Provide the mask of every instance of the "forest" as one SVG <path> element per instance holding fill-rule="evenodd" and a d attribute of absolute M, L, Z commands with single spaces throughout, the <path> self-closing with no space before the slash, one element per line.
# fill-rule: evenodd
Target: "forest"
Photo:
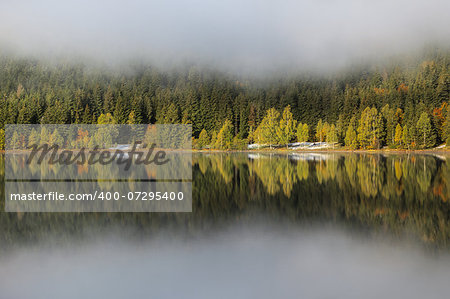
<path fill-rule="evenodd" d="M 3 129 L 5 124 L 90 124 L 105 123 L 128 124 L 157 124 L 172 123 L 192 124 L 193 145 L 197 148 L 241 149 L 254 142 L 271 145 L 282 145 L 297 141 L 323 141 L 340 144 L 351 149 L 405 148 L 410 149 L 431 148 L 446 142 L 450 135 L 450 110 L 447 105 L 450 98 L 449 51 L 432 50 L 411 59 L 400 59 L 389 63 L 352 67 L 335 73 L 302 75 L 275 75 L 261 79 L 248 78 L 196 66 L 181 67 L 168 70 L 143 64 L 131 65 L 126 69 L 95 68 L 82 63 L 68 62 L 51 63 L 36 59 L 0 56 L 0 123 Z"/>

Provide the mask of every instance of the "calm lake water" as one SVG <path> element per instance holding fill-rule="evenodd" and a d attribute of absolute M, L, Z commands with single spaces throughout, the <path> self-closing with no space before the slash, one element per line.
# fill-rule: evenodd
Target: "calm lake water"
<path fill-rule="evenodd" d="M 180 298 L 449 298 L 450 288 L 450 157 L 435 155 L 331 154 L 309 153 L 291 154 L 218 153 L 214 154 L 193 154 L 193 213 L 0 213 L 0 298 L 132 298 L 137 297 Z"/>

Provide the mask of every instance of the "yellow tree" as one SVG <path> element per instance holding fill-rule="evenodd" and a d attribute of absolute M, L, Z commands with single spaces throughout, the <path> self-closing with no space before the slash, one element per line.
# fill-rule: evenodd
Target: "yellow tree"
<path fill-rule="evenodd" d="M 309 138 L 309 128 L 307 124 L 305 123 L 306 124 L 299 123 L 297 130 L 297 141 L 300 142 L 307 142 Z"/>
<path fill-rule="evenodd" d="M 204 129 L 203 128 L 199 136 L 198 141 L 198 145 L 200 149 L 201 149 L 206 146 L 209 145 L 209 140 L 210 142 L 209 136 L 206 130 Z"/>
<path fill-rule="evenodd" d="M 394 140 L 396 145 L 398 146 L 402 146 L 402 138 L 403 132 L 402 128 L 400 124 L 397 124 L 395 131 L 395 135 Z"/>
<path fill-rule="evenodd" d="M 379 114 L 376 108 L 367 107 L 362 113 L 359 123 L 358 130 L 358 141 L 361 147 L 366 148 L 378 148 L 381 146 L 383 134 L 383 122 L 381 114 Z"/>
<path fill-rule="evenodd" d="M 319 142 L 323 142 L 325 140 L 326 136 L 326 131 L 325 133 L 326 128 L 322 120 L 323 119 L 319 119 L 319 120 L 316 127 L 316 138 L 317 138 Z"/>
<path fill-rule="evenodd" d="M 403 146 L 409 149 L 410 144 L 409 135 L 408 129 L 406 123 L 403 128 L 402 137 L 402 142 Z"/>
<path fill-rule="evenodd" d="M 279 123 L 279 118 L 280 114 L 275 108 L 271 108 L 267 110 L 266 115 L 261 122 L 256 131 L 258 141 L 262 143 L 269 144 L 270 148 L 272 148 L 272 145 L 277 144 L 277 127 Z"/>
<path fill-rule="evenodd" d="M 435 142 L 436 136 L 433 134 L 430 120 L 427 113 L 423 111 L 416 125 L 416 126 L 419 136 L 423 137 L 423 140 L 422 147 L 425 148 L 431 147 L 435 145 Z"/>
<path fill-rule="evenodd" d="M 233 136 L 232 131 L 233 126 L 231 122 L 227 119 L 226 119 L 222 127 L 217 135 L 216 144 L 216 148 L 223 149 L 231 149 Z"/>
<path fill-rule="evenodd" d="M 5 134 L 4 129 L 0 129 L 0 150 L 4 150 L 5 148 Z"/>
<path fill-rule="evenodd" d="M 97 124 L 115 124 L 116 122 L 113 116 L 109 113 L 105 114 L 101 114 L 98 119 L 97 122 Z"/>
<path fill-rule="evenodd" d="M 334 124 L 328 127 L 330 128 L 326 131 L 328 131 L 326 135 L 326 142 L 330 143 L 334 143 L 338 142 L 338 138 L 335 125 Z"/>
<path fill-rule="evenodd" d="M 345 146 L 346 146 L 352 149 L 357 149 L 358 145 L 357 139 L 357 135 L 355 130 L 353 126 L 353 122 L 351 121 L 347 129 L 345 137 Z"/>
<path fill-rule="evenodd" d="M 284 110 L 278 126 L 277 125 L 276 130 L 277 138 L 280 144 L 284 144 L 288 148 L 288 144 L 292 139 L 295 135 L 295 130 L 297 125 L 297 121 L 293 119 L 293 114 L 292 114 L 290 105 L 287 105 Z"/>

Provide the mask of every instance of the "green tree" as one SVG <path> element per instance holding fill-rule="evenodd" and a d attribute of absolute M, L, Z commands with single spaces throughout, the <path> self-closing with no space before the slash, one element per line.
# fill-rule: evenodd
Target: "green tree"
<path fill-rule="evenodd" d="M 46 126 L 42 126 L 41 128 L 40 137 L 40 145 L 49 144 L 50 136 L 50 134 L 47 129 Z"/>
<path fill-rule="evenodd" d="M 164 106 L 158 118 L 158 123 L 169 124 L 175 124 L 179 123 L 179 110 L 177 106 L 172 102 L 168 106 Z"/>
<path fill-rule="evenodd" d="M 284 144 L 287 148 L 288 147 L 288 143 L 294 138 L 295 134 L 295 130 L 297 125 L 297 121 L 293 119 L 293 115 L 292 114 L 290 105 L 287 105 L 284 110 L 278 126 L 277 125 L 276 130 L 277 138 L 280 144 Z"/>
<path fill-rule="evenodd" d="M 347 129 L 345 137 L 345 146 L 346 146 L 351 149 L 357 149 L 358 147 L 357 135 L 355 129 L 353 128 L 353 124 L 351 121 Z"/>
<path fill-rule="evenodd" d="M 217 134 L 216 130 L 213 130 L 213 132 L 211 134 L 210 144 L 211 148 L 215 148 L 215 146 L 217 139 Z"/>
<path fill-rule="evenodd" d="M 233 133 L 232 131 L 233 127 L 231 122 L 227 119 L 226 119 L 222 127 L 219 131 L 217 135 L 216 144 L 216 148 L 223 149 L 231 149 L 232 145 Z"/>
<path fill-rule="evenodd" d="M 64 145 L 64 139 L 61 135 L 57 129 L 56 128 L 50 136 L 49 143 L 49 145 L 58 145 L 61 149 Z"/>
<path fill-rule="evenodd" d="M 130 111 L 128 103 L 123 96 L 119 96 L 117 100 L 116 105 L 114 111 L 114 118 L 117 122 L 119 124 L 125 124 L 127 121 Z"/>
<path fill-rule="evenodd" d="M 134 110 L 132 110 L 129 115 L 128 117 L 127 124 L 132 125 L 137 123 L 136 116 Z"/>
<path fill-rule="evenodd" d="M 402 135 L 402 143 L 404 147 L 409 149 L 411 141 L 410 141 L 408 129 L 406 123 L 403 128 Z"/>
<path fill-rule="evenodd" d="M 98 126 L 97 130 L 94 135 L 91 142 L 90 147 L 93 145 L 98 145 L 104 148 L 106 148 L 112 145 L 114 137 L 116 137 L 118 133 L 118 129 L 114 126 L 104 126 L 105 125 L 115 125 L 116 121 L 114 117 L 109 113 L 101 114 L 97 120 L 97 124 L 102 125 L 102 126 Z"/>
<path fill-rule="evenodd" d="M 336 143 L 338 142 L 338 138 L 335 125 L 334 124 L 329 127 L 326 137 L 326 142 L 331 143 Z"/>
<path fill-rule="evenodd" d="M 383 133 L 383 123 L 382 116 L 378 112 L 376 108 L 367 107 L 362 113 L 359 123 L 358 130 L 358 136 L 357 134 L 358 141 L 361 147 L 366 148 L 380 148 L 382 144 Z"/>
<path fill-rule="evenodd" d="M 395 113 L 394 109 L 390 108 L 388 103 L 381 109 L 381 113 L 384 119 L 386 134 L 386 142 L 388 146 L 396 144 L 395 139 L 396 122 L 395 121 Z"/>
<path fill-rule="evenodd" d="M 339 117 L 336 123 L 336 133 L 338 138 L 338 142 L 342 143 L 343 142 L 345 137 L 344 134 L 344 116 L 343 114 L 339 114 Z"/>
<path fill-rule="evenodd" d="M 28 138 L 28 147 L 32 146 L 33 145 L 38 145 L 39 143 L 39 137 L 35 129 L 33 128 L 30 133 L 30 134 Z"/>
<path fill-rule="evenodd" d="M 394 139 L 395 145 L 400 146 L 402 146 L 402 136 L 403 132 L 402 128 L 400 124 L 397 124 L 396 128 L 395 129 L 395 134 Z"/>
<path fill-rule="evenodd" d="M 201 149 L 209 145 L 210 144 L 210 140 L 207 131 L 205 129 L 201 129 L 203 130 L 201 131 L 199 137 L 197 141 L 197 146 Z"/>
<path fill-rule="evenodd" d="M 279 122 L 279 118 L 280 114 L 275 108 L 271 108 L 267 110 L 266 115 L 261 122 L 256 131 L 258 138 L 258 142 L 268 144 L 271 149 L 273 145 L 278 143 L 277 136 L 277 127 Z"/>
<path fill-rule="evenodd" d="M 18 131 L 14 131 L 13 135 L 12 135 L 10 144 L 11 144 L 12 149 L 19 149 L 21 147 L 20 142 L 20 138 L 17 132 Z"/>
<path fill-rule="evenodd" d="M 427 113 L 423 111 L 416 125 L 417 131 L 419 135 L 421 142 L 422 149 L 423 148 L 433 147 L 435 144 L 436 136 L 433 134 L 430 119 Z"/>
<path fill-rule="evenodd" d="M 319 142 L 323 142 L 326 138 L 326 132 L 327 126 L 323 123 L 322 119 L 319 119 L 319 120 L 316 127 L 316 137 Z"/>
<path fill-rule="evenodd" d="M 450 108 L 447 108 L 446 115 L 446 119 L 444 123 L 444 136 L 446 143 L 447 147 L 449 147 L 450 145 Z"/>
<path fill-rule="evenodd" d="M 101 114 L 98 119 L 97 122 L 97 124 L 115 124 L 116 122 L 114 118 L 111 114 L 112 113 L 108 113 L 104 114 Z"/>
<path fill-rule="evenodd" d="M 298 124 L 297 133 L 297 141 L 300 142 L 307 142 L 309 138 L 309 127 L 306 123 L 304 124 L 300 123 Z"/>
<path fill-rule="evenodd" d="M 82 123 L 85 124 L 90 124 L 92 121 L 92 116 L 93 116 L 91 112 L 90 113 L 89 105 L 86 105 L 83 115 L 82 119 Z"/>
<path fill-rule="evenodd" d="M 4 150 L 5 148 L 5 133 L 4 129 L 0 129 L 0 150 Z"/>

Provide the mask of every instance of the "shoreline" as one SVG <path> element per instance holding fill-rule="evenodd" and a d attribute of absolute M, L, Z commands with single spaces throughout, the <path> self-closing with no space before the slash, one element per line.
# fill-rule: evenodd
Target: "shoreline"
<path fill-rule="evenodd" d="M 185 149 L 181 150 L 173 149 L 158 149 L 163 151 L 174 152 L 178 151 L 181 152 L 204 153 L 275 153 L 279 154 L 302 153 L 331 153 L 354 154 L 423 154 L 450 154 L 450 149 L 445 149 L 441 148 L 437 149 L 418 149 L 414 150 L 394 149 L 377 149 L 373 150 L 365 149 L 359 149 L 355 150 L 347 149 L 299 149 L 293 150 L 284 148 L 280 149 L 258 149 L 236 150 L 207 149 Z M 26 150 L 15 150 L 9 152 L 18 153 L 16 154 L 22 153 L 29 152 Z M 0 150 L 0 154 L 6 154 L 6 150 Z M 129 152 L 126 150 L 122 150 L 124 153 Z M 57 152 L 59 152 L 67 149 L 62 149 Z M 111 151 L 113 150 L 105 149 L 107 151 Z M 75 152 L 77 150 L 72 150 Z"/>
<path fill-rule="evenodd" d="M 301 153 L 330 153 L 353 154 L 446 154 L 450 155 L 450 149 L 436 149 L 414 150 L 390 149 L 378 149 L 374 150 L 362 149 L 355 150 L 345 149 L 316 149 L 318 150 L 310 149 L 299 150 L 279 149 L 267 149 L 245 150 L 201 150 L 192 149 L 192 153 L 276 153 L 280 154 Z"/>

